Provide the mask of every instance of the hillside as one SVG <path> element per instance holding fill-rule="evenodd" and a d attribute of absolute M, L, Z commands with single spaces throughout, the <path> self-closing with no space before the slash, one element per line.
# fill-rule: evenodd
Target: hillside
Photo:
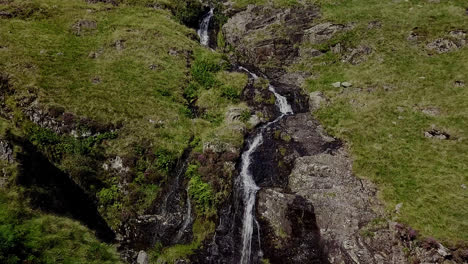
<path fill-rule="evenodd" d="M 136 0 L 70 1 L 48 0 L 0 0 L 0 168 L 0 263 L 415 263 L 466 263 L 468 259 L 468 88 L 468 4 L 464 1 L 426 1 L 242 0 L 222 1 Z M 207 21 L 208 48 L 200 44 L 199 26 L 203 18 Z"/>

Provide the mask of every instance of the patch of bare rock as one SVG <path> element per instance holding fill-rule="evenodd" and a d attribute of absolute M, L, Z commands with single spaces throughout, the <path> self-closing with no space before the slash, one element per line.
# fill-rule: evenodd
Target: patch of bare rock
<path fill-rule="evenodd" d="M 426 48 L 430 51 L 440 54 L 449 52 L 454 51 L 463 47 L 466 46 L 467 42 L 467 36 L 466 31 L 462 30 L 455 30 L 449 32 L 446 37 L 436 39 L 426 45 Z"/>

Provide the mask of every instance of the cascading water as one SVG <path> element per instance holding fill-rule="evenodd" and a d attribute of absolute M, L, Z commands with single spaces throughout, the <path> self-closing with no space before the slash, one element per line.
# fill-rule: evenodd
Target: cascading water
<path fill-rule="evenodd" d="M 187 228 L 191 223 L 193 219 L 192 218 L 192 209 L 190 197 L 189 193 L 189 189 L 187 187 L 187 195 L 186 204 L 187 210 L 185 215 L 183 224 L 181 228 L 178 232 L 174 240 L 176 242 L 177 242 L 181 239 L 185 232 Z"/>
<path fill-rule="evenodd" d="M 285 97 L 276 92 L 274 86 L 269 85 L 269 91 L 273 93 L 276 99 L 275 103 L 281 113 L 275 120 L 264 125 L 260 128 L 254 138 L 248 143 L 248 147 L 246 151 L 242 153 L 241 159 L 240 186 L 241 196 L 244 206 L 242 222 L 242 244 L 240 264 L 250 264 L 252 260 L 252 240 L 254 229 L 254 225 L 256 225 L 258 233 L 258 241 L 260 244 L 260 237 L 259 224 L 255 218 L 254 213 L 254 208 L 256 199 L 256 195 L 260 188 L 256 184 L 250 168 L 252 160 L 252 156 L 260 145 L 263 143 L 263 134 L 266 129 L 277 122 L 285 116 L 293 113 L 292 107 L 288 103 Z M 200 37 L 200 43 L 204 46 L 209 46 L 209 25 L 214 12 L 212 7 L 209 12 L 203 18 L 200 24 L 200 27 L 197 33 Z M 239 69 L 248 73 L 252 78 L 256 79 L 260 78 L 257 75 L 249 71 L 243 67 L 239 67 Z"/>
<path fill-rule="evenodd" d="M 199 37 L 200 37 L 200 43 L 204 46 L 208 46 L 209 44 L 209 25 L 214 14 L 214 8 L 210 8 L 210 10 L 203 18 L 200 24 L 200 26 L 197 32 Z"/>
<path fill-rule="evenodd" d="M 277 122 L 286 115 L 293 114 L 292 108 L 288 103 L 286 98 L 276 92 L 275 87 L 269 84 L 269 89 L 274 95 L 276 99 L 276 105 L 282 114 L 273 121 L 268 123 L 261 128 L 256 136 L 249 142 L 248 149 L 242 154 L 241 165 L 241 172 L 240 174 L 242 182 L 244 206 L 244 211 L 242 225 L 242 247 L 241 264 L 250 264 L 252 257 L 252 240 L 254 223 L 258 224 L 254 216 L 254 207 L 256 199 L 256 192 L 260 189 L 256 184 L 250 169 L 252 159 L 252 155 L 255 151 L 263 142 L 263 133 L 265 129 Z M 245 67 L 240 67 L 240 69 L 249 73 L 254 79 L 258 79 L 257 75 L 248 71 Z"/>

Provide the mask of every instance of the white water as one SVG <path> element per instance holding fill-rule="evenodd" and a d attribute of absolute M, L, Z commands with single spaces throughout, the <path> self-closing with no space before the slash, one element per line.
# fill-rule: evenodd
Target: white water
<path fill-rule="evenodd" d="M 242 252 L 240 264 L 250 264 L 252 256 L 252 239 L 254 227 L 256 223 L 258 234 L 257 232 L 259 244 L 260 242 L 260 236 L 259 225 L 254 216 L 254 207 L 256 198 L 256 194 L 260 188 L 255 183 L 250 167 L 252 160 L 251 156 L 263 142 L 263 133 L 266 128 L 277 122 L 286 115 L 293 114 L 293 111 L 286 98 L 276 92 L 275 87 L 269 84 L 269 89 L 274 95 L 276 99 L 275 103 L 281 113 L 274 121 L 268 123 L 261 128 L 256 136 L 249 142 L 248 149 L 242 154 L 241 161 L 241 172 L 240 174 L 242 183 L 244 208 L 242 232 Z M 209 42 L 209 25 L 214 11 L 212 7 L 208 13 L 201 21 L 199 30 L 197 32 L 200 38 L 200 43 L 205 46 L 208 46 Z M 243 67 L 239 67 L 239 69 L 247 72 L 253 79 L 258 79 L 257 75 L 249 71 Z M 260 250 L 259 254 L 260 258 L 262 254 Z"/>
<path fill-rule="evenodd" d="M 185 232 L 187 228 L 190 224 L 192 221 L 192 209 L 191 202 L 189 194 L 189 190 L 187 187 L 187 198 L 186 202 L 187 210 L 184 218 L 184 222 L 181 228 L 178 232 L 174 240 L 177 243 L 181 239 Z"/>
<path fill-rule="evenodd" d="M 200 38 L 200 43 L 204 46 L 208 46 L 209 44 L 209 25 L 214 13 L 214 8 L 210 8 L 210 10 L 203 18 L 200 24 L 200 28 L 198 29 L 197 33 Z"/>
<path fill-rule="evenodd" d="M 258 229 L 258 222 L 255 220 L 253 212 L 256 198 L 256 193 L 260 189 L 255 183 L 250 167 L 252 160 L 251 156 L 255 151 L 263 142 L 263 133 L 266 128 L 277 122 L 286 115 L 293 113 L 291 106 L 288 103 L 286 98 L 276 92 L 275 88 L 271 85 L 269 85 L 269 90 L 275 95 L 276 101 L 276 105 L 280 111 L 281 115 L 261 128 L 259 132 L 249 144 L 248 150 L 242 154 L 241 165 L 241 176 L 243 192 L 244 210 L 242 232 L 242 252 L 240 264 L 248 264 L 251 262 L 252 248 L 252 239 L 254 222 L 256 223 Z M 243 67 L 239 67 L 240 69 L 249 73 L 254 79 L 258 79 L 258 76 L 252 73 Z M 261 251 L 259 255 L 263 254 Z M 260 234 L 258 234 L 258 235 L 260 239 Z"/>

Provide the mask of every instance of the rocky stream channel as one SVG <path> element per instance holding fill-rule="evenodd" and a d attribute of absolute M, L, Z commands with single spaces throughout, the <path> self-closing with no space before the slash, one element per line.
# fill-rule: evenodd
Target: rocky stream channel
<path fill-rule="evenodd" d="M 450 253 L 440 244 L 435 247 L 423 249 L 412 242 L 410 229 L 387 219 L 377 198 L 377 190 L 373 184 L 365 180 L 356 178 L 352 173 L 352 165 L 345 146 L 340 140 L 329 136 L 311 113 L 327 100 L 320 94 L 303 95 L 299 82 L 303 77 L 288 73 L 282 68 L 268 69 L 257 65 L 267 56 L 287 65 L 299 54 L 292 46 L 306 38 L 323 39 L 346 27 L 329 23 L 313 25 L 320 12 L 314 7 L 303 9 L 273 9 L 250 6 L 231 17 L 223 29 L 226 40 L 245 58 L 233 61 L 233 70 L 248 73 L 250 82 L 242 96 L 250 108 L 268 114 L 248 135 L 235 169 L 232 192 L 228 200 L 219 210 L 215 234 L 209 239 L 189 259 L 180 260 L 175 263 L 201 263 L 244 264 L 269 263 L 273 264 L 302 263 L 409 263 L 407 248 L 424 263 L 439 263 L 450 258 Z M 150 214 L 141 216 L 122 227 L 118 238 L 124 258 L 132 263 L 148 263 L 146 252 L 137 250 L 148 248 L 159 242 L 165 246 L 188 243 L 192 240 L 193 212 L 182 177 L 187 164 L 189 150 L 176 169 L 162 202 Z M 261 31 L 276 23 L 282 23 L 294 29 L 286 40 L 273 37 L 256 46 L 249 42 L 248 37 L 253 31 Z M 210 26 L 216 11 L 212 8 L 202 17 L 198 33 L 201 44 L 209 48 L 212 41 Z M 275 104 L 258 103 L 253 100 L 254 94 L 267 93 L 275 99 Z M 257 91 L 254 84 L 260 79 L 268 80 L 268 89 Z"/>

